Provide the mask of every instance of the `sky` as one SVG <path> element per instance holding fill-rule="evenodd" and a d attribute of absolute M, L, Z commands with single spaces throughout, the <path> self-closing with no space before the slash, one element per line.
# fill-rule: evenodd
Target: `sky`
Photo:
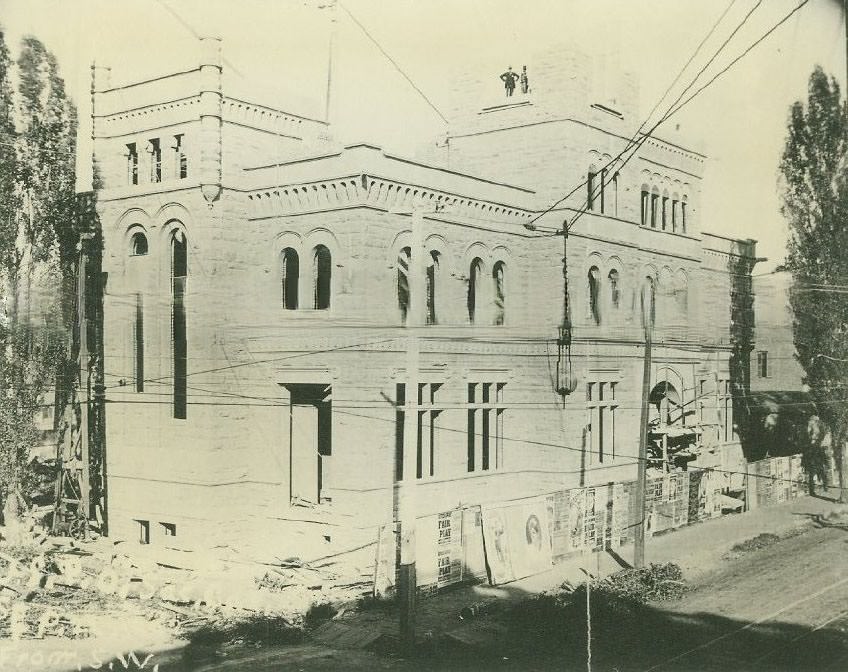
<path fill-rule="evenodd" d="M 14 55 L 24 34 L 35 34 L 57 57 L 69 91 L 80 111 L 81 134 L 80 187 L 86 189 L 90 66 L 92 61 L 111 67 L 114 85 L 179 70 L 197 63 L 197 34 L 217 35 L 223 39 L 225 90 L 252 93 L 252 99 L 320 119 L 325 115 L 330 36 L 335 32 L 330 107 L 333 135 L 347 142 L 369 140 L 395 152 L 412 154 L 415 147 L 447 129 L 431 105 L 444 112 L 449 106 L 449 81 L 460 70 L 492 78 L 494 91 L 500 91 L 499 73 L 549 46 L 567 44 L 590 54 L 613 54 L 616 63 L 639 76 L 642 115 L 649 112 L 724 10 L 729 11 L 681 79 L 686 84 L 752 8 L 757 8 L 705 74 L 708 79 L 799 3 L 795 0 L 723 0 L 437 0 L 336 0 L 254 0 L 0 0 L 0 21 Z M 758 253 L 770 260 L 757 266 L 755 273 L 767 272 L 784 259 L 788 228 L 780 212 L 777 171 L 790 104 L 805 97 L 808 77 L 817 63 L 845 85 L 846 47 L 842 0 L 812 0 L 673 118 L 683 142 L 708 154 L 702 197 L 702 229 L 720 234 L 759 240 Z M 401 68 L 423 96 L 399 73 Z M 632 120 L 633 131 L 643 119 Z"/>

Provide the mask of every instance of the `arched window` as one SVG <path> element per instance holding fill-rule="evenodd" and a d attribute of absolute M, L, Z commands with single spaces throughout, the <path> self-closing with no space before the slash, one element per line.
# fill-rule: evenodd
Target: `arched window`
<path fill-rule="evenodd" d="M 686 274 L 681 269 L 675 274 L 674 283 L 674 295 L 677 315 L 682 324 L 688 324 L 688 282 Z"/>
<path fill-rule="evenodd" d="M 331 285 L 332 263 L 331 255 L 329 249 L 323 245 L 318 245 L 315 249 L 313 260 L 314 294 L 314 308 L 320 310 L 329 309 L 331 297 Z"/>
<path fill-rule="evenodd" d="M 641 190 L 641 226 L 648 226 L 650 217 L 650 192 L 647 185 L 643 183 Z"/>
<path fill-rule="evenodd" d="M 661 226 L 662 230 L 666 230 L 668 225 L 669 215 L 668 211 L 669 207 L 669 200 L 668 193 L 664 192 L 662 196 L 661 205 Z"/>
<path fill-rule="evenodd" d="M 653 277 L 647 275 L 642 289 L 641 302 L 641 315 L 642 325 L 645 326 L 645 318 L 647 315 L 651 327 L 655 326 L 656 310 L 656 283 Z"/>
<path fill-rule="evenodd" d="M 679 217 L 680 219 L 679 210 L 679 198 L 677 193 L 672 194 L 671 217 L 671 226 L 672 232 L 677 232 L 679 225 Z"/>
<path fill-rule="evenodd" d="M 686 234 L 687 231 L 687 206 L 688 204 L 686 195 L 685 197 L 684 195 L 680 205 L 681 209 L 681 231 Z"/>
<path fill-rule="evenodd" d="M 467 302 L 469 321 L 472 325 L 475 321 L 476 313 L 480 299 L 481 279 L 483 268 L 483 262 L 478 256 L 471 261 L 469 269 Z"/>
<path fill-rule="evenodd" d="M 591 211 L 595 210 L 596 197 L 598 196 L 598 174 L 597 170 L 593 165 L 588 170 L 586 183 L 587 185 L 587 209 Z"/>
<path fill-rule="evenodd" d="M 131 255 L 136 256 L 148 255 L 148 242 L 144 233 L 140 232 L 135 232 L 131 238 Z"/>
<path fill-rule="evenodd" d="M 659 213 L 658 211 L 659 207 L 659 200 L 660 196 L 658 191 L 655 187 L 652 191 L 651 196 L 650 224 L 651 228 L 657 228 L 657 221 Z"/>
<path fill-rule="evenodd" d="M 440 254 L 436 251 L 431 251 L 427 261 L 428 263 L 426 271 L 426 324 L 438 324 L 437 305 L 437 292 L 439 280 L 439 260 Z"/>
<path fill-rule="evenodd" d="M 615 172 L 612 177 L 613 195 L 613 215 L 618 217 L 618 202 L 619 180 L 619 173 Z"/>
<path fill-rule="evenodd" d="M 299 257 L 296 251 L 292 248 L 285 248 L 281 256 L 281 294 L 282 304 L 284 309 L 293 310 L 298 308 L 299 276 Z"/>
<path fill-rule="evenodd" d="M 411 247 L 404 247 L 399 252 L 397 260 L 397 294 L 398 306 L 401 316 L 401 322 L 406 323 L 410 302 L 409 270 L 411 255 Z"/>
<path fill-rule="evenodd" d="M 588 276 L 589 306 L 592 319 L 595 324 L 600 324 L 601 320 L 600 304 L 600 272 L 597 266 L 592 266 L 589 271 Z"/>
<path fill-rule="evenodd" d="M 608 279 L 610 291 L 610 304 L 612 308 L 617 310 L 619 308 L 621 299 L 621 292 L 619 282 L 620 275 L 618 270 L 612 269 L 608 275 Z"/>
<path fill-rule="evenodd" d="M 174 230 L 171 235 L 172 302 L 173 373 L 173 412 L 174 418 L 185 419 L 187 415 L 187 333 L 185 296 L 186 292 L 187 268 L 187 241 L 184 233 L 180 230 Z"/>
<path fill-rule="evenodd" d="M 492 273 L 494 290 L 494 325 L 503 325 L 505 321 L 505 263 L 502 261 L 498 261 L 494 264 Z"/>

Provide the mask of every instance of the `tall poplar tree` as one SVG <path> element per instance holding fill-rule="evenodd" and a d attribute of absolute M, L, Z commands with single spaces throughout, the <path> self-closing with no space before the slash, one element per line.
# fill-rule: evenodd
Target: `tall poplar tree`
<path fill-rule="evenodd" d="M 66 95 L 55 57 L 34 37 L 24 37 L 18 61 L 13 65 L 3 35 L 0 31 L 0 309 L 0 491 L 0 497 L 5 503 L 13 493 L 26 492 L 32 476 L 28 469 L 31 448 L 38 438 L 33 415 L 53 399 L 48 393 L 67 357 L 67 336 L 73 320 L 74 259 L 77 240 L 75 209 L 75 170 L 76 110 Z M 10 72 L 16 67 L 17 89 L 13 87 Z"/>
<path fill-rule="evenodd" d="M 794 281 L 790 301 L 794 316 L 794 341 L 797 357 L 823 420 L 831 431 L 833 450 L 839 473 L 840 501 L 848 501 L 846 465 L 846 441 L 848 437 L 848 161 L 846 157 L 848 142 L 845 104 L 841 101 L 838 83 L 818 66 L 810 76 L 806 105 L 799 100 L 791 107 L 787 138 L 780 165 L 783 187 L 783 210 L 790 227 L 787 264 Z M 820 468 L 819 456 L 807 456 L 808 469 Z"/>

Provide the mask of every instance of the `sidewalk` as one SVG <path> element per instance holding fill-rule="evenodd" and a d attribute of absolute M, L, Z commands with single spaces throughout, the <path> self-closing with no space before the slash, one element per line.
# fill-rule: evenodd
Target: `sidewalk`
<path fill-rule="evenodd" d="M 687 580 L 695 582 L 720 566 L 723 557 L 734 545 L 763 533 L 782 535 L 810 524 L 812 517 L 840 510 L 848 512 L 848 506 L 817 498 L 804 496 L 788 502 L 740 514 L 734 514 L 677 529 L 646 540 L 646 562 L 674 562 L 680 565 Z M 447 634 L 471 644 L 477 636 L 473 620 L 460 620 L 459 613 L 463 608 L 473 604 L 495 600 L 519 600 L 546 590 L 554 589 L 566 581 L 576 585 L 585 581 L 584 568 L 595 576 L 607 576 L 622 568 L 610 552 L 586 554 L 566 561 L 545 572 L 500 586 L 478 585 L 450 589 L 431 597 L 420 600 L 417 615 L 418 633 Z M 386 613 L 361 612 L 341 621 L 328 624 L 314 632 L 315 641 L 334 647 L 360 648 L 384 633 L 395 635 L 398 627 L 394 611 Z M 633 546 L 628 545 L 615 550 L 615 554 L 629 564 L 633 558 Z"/>

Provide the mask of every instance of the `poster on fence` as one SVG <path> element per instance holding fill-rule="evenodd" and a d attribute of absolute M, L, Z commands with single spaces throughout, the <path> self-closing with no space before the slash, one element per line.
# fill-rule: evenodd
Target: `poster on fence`
<path fill-rule="evenodd" d="M 569 523 L 569 491 L 563 490 L 547 495 L 546 500 L 548 519 L 552 550 L 552 555 L 555 560 L 568 554 L 571 550 Z"/>
<path fill-rule="evenodd" d="M 416 561 L 417 581 L 418 587 L 442 587 L 460 582 L 462 578 L 462 509 L 419 518 L 416 525 Z"/>
<path fill-rule="evenodd" d="M 396 560 L 395 556 L 397 544 L 394 524 L 385 524 L 377 527 L 377 534 L 375 556 L 373 596 L 385 596 L 390 590 L 394 588 L 396 575 Z"/>
<path fill-rule="evenodd" d="M 485 579 L 487 575 L 483 539 L 483 528 L 481 506 L 471 506 L 462 510 L 462 534 L 463 562 L 462 577 L 464 581 L 474 579 Z"/>
<path fill-rule="evenodd" d="M 549 534 L 548 511 L 545 498 L 540 497 L 506 505 L 487 506 L 482 509 L 484 542 L 486 557 L 490 572 L 490 579 L 493 584 L 503 583 L 548 570 L 552 564 L 551 541 Z"/>

